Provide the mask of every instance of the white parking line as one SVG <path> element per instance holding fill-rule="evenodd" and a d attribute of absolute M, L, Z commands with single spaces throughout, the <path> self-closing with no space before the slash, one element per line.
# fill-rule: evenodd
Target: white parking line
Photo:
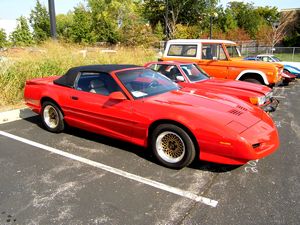
<path fill-rule="evenodd" d="M 86 164 L 118 175 L 138 182 L 143 183 L 156 188 L 190 199 L 208 205 L 212 207 L 216 207 L 219 202 L 208 198 L 197 195 L 191 192 L 187 191 L 177 188 L 155 181 L 121 170 L 116 168 L 105 165 L 101 163 L 90 160 L 73 154 L 65 152 L 61 150 L 50 147 L 30 140 L 17 136 L 11 134 L 0 130 L 0 135 L 19 141 L 38 148 L 60 155 L 70 159 L 72 159 Z"/>

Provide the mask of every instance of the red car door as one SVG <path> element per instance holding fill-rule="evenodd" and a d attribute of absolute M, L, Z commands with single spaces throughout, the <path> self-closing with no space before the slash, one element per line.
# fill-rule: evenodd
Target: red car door
<path fill-rule="evenodd" d="M 124 100 L 118 100 L 110 98 L 109 94 L 115 91 L 122 91 L 118 85 L 110 75 L 105 73 L 89 73 L 81 73 L 80 78 L 76 80 L 75 88 L 70 90 L 69 95 L 69 101 L 67 105 L 67 112 L 65 118 L 66 122 L 73 126 L 83 129 L 109 136 L 121 138 L 125 140 L 130 140 L 132 131 L 133 124 L 134 124 L 132 112 L 132 101 L 128 99 Z"/>

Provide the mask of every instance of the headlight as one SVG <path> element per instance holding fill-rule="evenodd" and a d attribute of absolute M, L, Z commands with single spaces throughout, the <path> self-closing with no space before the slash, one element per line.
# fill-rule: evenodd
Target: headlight
<path fill-rule="evenodd" d="M 265 96 L 261 96 L 259 97 L 250 97 L 250 102 L 255 105 L 261 106 L 262 105 L 266 102 L 266 97 Z"/>

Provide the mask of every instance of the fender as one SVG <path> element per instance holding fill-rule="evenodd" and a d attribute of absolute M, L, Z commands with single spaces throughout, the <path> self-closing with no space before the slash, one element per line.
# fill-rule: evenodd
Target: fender
<path fill-rule="evenodd" d="M 261 76 L 265 84 L 265 85 L 269 85 L 269 83 L 266 75 L 262 71 L 254 70 L 246 70 L 242 71 L 237 77 L 236 80 L 240 80 L 241 77 L 247 73 L 252 73 L 253 75 L 253 73 L 257 74 Z"/>
<path fill-rule="evenodd" d="M 60 103 L 61 102 L 60 98 L 61 98 L 57 93 L 50 90 L 47 89 L 49 88 L 45 88 L 42 92 L 41 94 L 40 101 L 40 109 L 42 109 L 42 105 L 41 102 L 43 98 L 49 98 L 55 101 L 59 106 L 60 107 L 62 107 Z"/>

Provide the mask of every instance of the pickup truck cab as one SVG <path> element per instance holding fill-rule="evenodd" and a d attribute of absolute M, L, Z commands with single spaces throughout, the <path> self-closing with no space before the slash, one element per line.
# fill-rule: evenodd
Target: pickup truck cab
<path fill-rule="evenodd" d="M 236 80 L 246 81 L 270 86 L 272 87 L 281 80 L 281 75 L 283 70 L 283 66 L 279 64 L 271 64 L 263 62 L 253 61 L 243 61 L 240 53 L 235 42 L 224 40 L 196 39 L 175 39 L 167 42 L 163 55 L 161 59 L 163 61 L 193 62 L 199 65 L 205 72 L 214 77 Z"/>

